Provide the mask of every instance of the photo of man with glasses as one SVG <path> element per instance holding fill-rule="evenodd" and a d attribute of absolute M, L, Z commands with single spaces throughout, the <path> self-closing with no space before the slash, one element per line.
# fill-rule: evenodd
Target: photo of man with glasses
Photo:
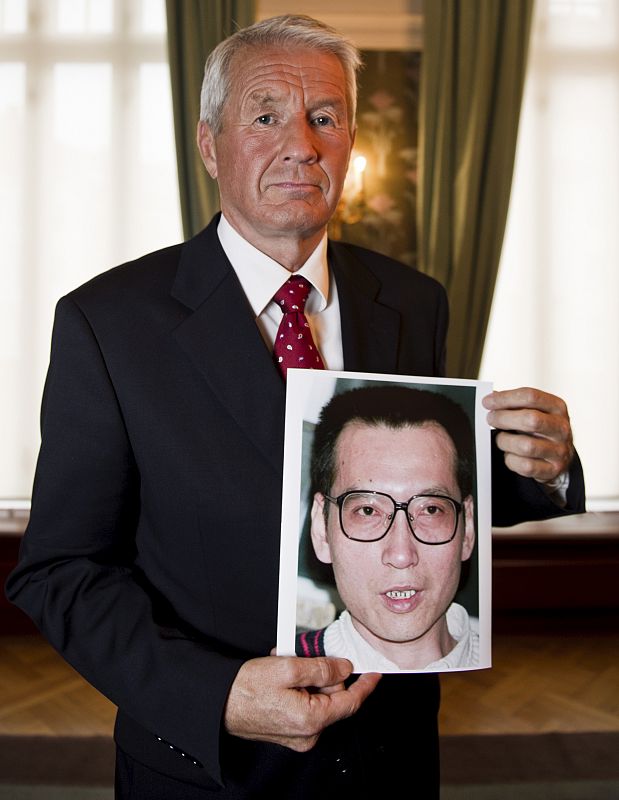
<path fill-rule="evenodd" d="M 475 471 L 475 440 L 469 416 L 461 405 L 440 392 L 380 383 L 338 393 L 323 407 L 314 435 L 310 466 L 312 490 L 311 537 L 314 552 L 321 562 L 332 565 L 336 585 L 345 611 L 324 629 L 300 632 L 296 640 L 297 655 L 331 655 L 349 658 L 357 672 L 439 671 L 479 666 L 479 640 L 477 620 L 453 600 L 459 585 L 462 563 L 471 557 L 476 540 L 473 482 Z"/>

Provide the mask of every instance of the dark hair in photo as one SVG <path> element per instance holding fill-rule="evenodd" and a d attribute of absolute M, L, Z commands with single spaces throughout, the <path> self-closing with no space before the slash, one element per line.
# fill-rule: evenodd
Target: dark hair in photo
<path fill-rule="evenodd" d="M 458 403 L 438 392 L 395 385 L 380 385 L 357 388 L 335 395 L 323 408 L 315 430 L 311 458 L 311 471 L 312 493 L 330 494 L 335 477 L 335 449 L 339 435 L 348 423 L 359 422 L 373 426 L 381 425 L 394 429 L 433 423 L 442 426 L 451 438 L 456 451 L 456 478 L 464 499 L 472 492 L 475 457 L 474 452 L 474 436 L 468 415 Z"/>

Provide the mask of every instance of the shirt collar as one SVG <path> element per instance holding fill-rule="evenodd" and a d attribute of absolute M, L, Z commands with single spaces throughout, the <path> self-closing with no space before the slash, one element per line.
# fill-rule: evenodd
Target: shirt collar
<path fill-rule="evenodd" d="M 234 229 L 222 214 L 217 229 L 221 244 L 236 273 L 256 317 L 260 316 L 281 286 L 291 277 L 291 273 L 281 265 L 253 246 Z M 309 297 L 307 311 L 314 313 L 323 311 L 326 307 L 329 294 L 329 273 L 327 259 L 327 236 L 326 231 L 320 242 L 302 267 L 295 273 L 307 279 L 317 291 Z"/>
<path fill-rule="evenodd" d="M 342 623 L 339 632 L 345 644 L 344 653 L 353 663 L 355 669 L 388 672 L 399 672 L 399 667 L 385 656 L 371 646 L 358 632 L 354 626 L 349 610 L 344 610 L 336 622 Z"/>
<path fill-rule="evenodd" d="M 350 613 L 345 609 L 336 621 L 327 628 L 325 634 L 325 649 L 328 654 L 349 658 L 353 663 L 355 671 L 406 672 L 369 644 L 359 633 L 354 626 Z M 421 669 L 412 671 L 442 671 L 456 668 L 477 666 L 479 659 L 477 649 L 478 636 L 473 632 L 470 618 L 465 608 L 453 602 L 448 609 L 446 614 L 448 629 L 456 644 L 449 653 Z"/>

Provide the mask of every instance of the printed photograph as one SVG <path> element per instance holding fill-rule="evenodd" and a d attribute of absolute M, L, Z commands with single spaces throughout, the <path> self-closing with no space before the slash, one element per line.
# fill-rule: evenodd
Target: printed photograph
<path fill-rule="evenodd" d="M 278 623 L 278 653 L 305 657 L 334 656 L 349 658 L 356 672 L 435 672 L 484 668 L 491 666 L 490 523 L 490 432 L 480 400 L 491 391 L 490 384 L 474 381 L 291 369 L 288 376 Z"/>

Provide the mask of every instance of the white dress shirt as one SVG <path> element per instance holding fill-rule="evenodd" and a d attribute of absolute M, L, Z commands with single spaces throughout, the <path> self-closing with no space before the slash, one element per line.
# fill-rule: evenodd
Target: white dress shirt
<path fill-rule="evenodd" d="M 240 282 L 255 315 L 256 323 L 265 342 L 271 352 L 282 316 L 281 308 L 273 300 L 273 296 L 291 276 L 290 271 L 253 246 L 232 227 L 222 214 L 217 231 L 222 246 Z M 339 303 L 336 284 L 327 264 L 327 237 L 326 233 L 303 266 L 293 274 L 302 276 L 311 283 L 313 288 L 308 298 L 305 311 L 312 335 L 327 369 L 340 370 L 344 368 Z"/>

